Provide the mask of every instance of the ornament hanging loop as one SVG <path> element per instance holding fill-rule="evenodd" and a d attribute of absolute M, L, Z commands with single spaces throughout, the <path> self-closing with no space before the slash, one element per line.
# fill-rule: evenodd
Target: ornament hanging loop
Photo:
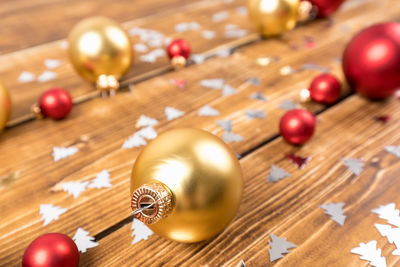
<path fill-rule="evenodd" d="M 119 83 L 115 76 L 111 75 L 101 74 L 103 75 L 99 75 L 97 80 L 96 81 L 96 87 L 101 93 L 102 97 L 113 96 L 114 96 L 116 92 L 119 88 Z"/>
<path fill-rule="evenodd" d="M 311 2 L 307 1 L 301 1 L 298 10 L 298 21 L 301 22 L 306 22 L 312 20 L 317 17 L 318 12 L 317 7 L 313 5 L 312 4 Z"/>
<path fill-rule="evenodd" d="M 43 112 L 42 114 L 41 109 L 37 103 L 36 103 L 31 106 L 31 111 L 33 115 L 34 115 L 36 119 L 43 119 L 44 117 Z"/>

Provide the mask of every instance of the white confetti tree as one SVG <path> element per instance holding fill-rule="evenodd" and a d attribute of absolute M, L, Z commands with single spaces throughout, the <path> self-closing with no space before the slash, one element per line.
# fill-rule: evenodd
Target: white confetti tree
<path fill-rule="evenodd" d="M 218 110 L 207 105 L 203 106 L 203 107 L 199 109 L 198 114 L 200 116 L 216 116 L 220 115 L 220 112 Z"/>
<path fill-rule="evenodd" d="M 397 209 L 396 208 L 395 203 L 391 203 L 386 205 L 382 205 L 378 208 L 371 211 L 379 215 L 379 218 L 387 220 L 387 222 L 398 227 L 400 227 L 400 217 L 399 215 L 400 211 Z"/>
<path fill-rule="evenodd" d="M 216 78 L 214 79 L 205 79 L 200 81 L 200 85 L 204 87 L 216 90 L 220 90 L 223 87 L 224 83 L 224 79 L 220 78 Z"/>
<path fill-rule="evenodd" d="M 394 155 L 399 158 L 400 158 L 400 146 L 385 146 L 384 150 L 385 148 L 385 152 L 386 151 Z"/>
<path fill-rule="evenodd" d="M 134 237 L 131 244 L 135 244 L 141 241 L 142 240 L 147 240 L 149 236 L 151 236 L 153 233 L 144 223 L 139 220 L 134 218 L 132 224 L 131 230 L 133 230 L 132 235 L 130 236 Z"/>
<path fill-rule="evenodd" d="M 224 132 L 222 136 L 222 139 L 227 143 L 235 142 L 239 142 L 245 139 L 240 135 L 232 132 Z"/>
<path fill-rule="evenodd" d="M 394 255 L 400 255 L 400 228 L 393 228 L 389 225 L 381 224 L 375 224 L 375 226 L 379 232 L 382 236 L 387 238 L 389 242 L 389 243 L 393 244 L 393 242 L 396 246 L 396 249 L 391 253 Z"/>
<path fill-rule="evenodd" d="M 273 165 L 272 164 L 270 173 L 268 175 L 268 182 L 276 182 L 285 178 L 291 176 L 291 174 L 287 172 L 283 169 L 276 166 L 277 165 Z"/>
<path fill-rule="evenodd" d="M 359 247 L 358 247 L 351 249 L 351 253 L 357 254 L 360 255 L 360 259 L 364 260 L 369 261 L 371 266 L 380 267 L 386 267 L 386 258 L 381 256 L 381 249 L 376 249 L 377 241 L 373 240 L 369 242 L 365 244 L 366 243 L 360 243 Z"/>
<path fill-rule="evenodd" d="M 67 209 L 66 208 L 62 208 L 58 206 L 54 206 L 51 204 L 41 204 L 39 213 L 42 217 L 43 222 L 43 226 L 45 226 L 47 225 L 54 220 L 57 220 L 59 217 L 61 215 L 67 211 Z"/>
<path fill-rule="evenodd" d="M 123 149 L 127 149 L 137 147 L 143 146 L 147 144 L 146 140 L 142 137 L 139 135 L 135 133 L 126 140 L 124 142 L 122 146 Z"/>
<path fill-rule="evenodd" d="M 87 181 L 83 182 L 69 182 L 63 183 L 61 184 L 64 191 L 71 195 L 73 195 L 74 198 L 77 198 L 86 188 L 89 183 L 90 182 Z"/>
<path fill-rule="evenodd" d="M 108 171 L 107 170 L 103 170 L 98 174 L 96 176 L 92 181 L 88 187 L 91 188 L 95 188 L 99 189 L 103 188 L 107 188 L 111 187 L 110 175 Z"/>
<path fill-rule="evenodd" d="M 172 107 L 166 107 L 165 109 L 165 113 L 168 121 L 179 118 L 180 117 L 184 115 L 184 112 L 179 110 Z"/>
<path fill-rule="evenodd" d="M 343 227 L 346 217 L 344 214 L 344 212 L 343 208 L 345 204 L 346 203 L 329 203 L 327 204 L 320 205 L 320 209 L 321 207 L 324 211 L 326 215 L 327 213 L 331 218 L 332 220 L 336 222 Z"/>
<path fill-rule="evenodd" d="M 364 166 L 364 164 L 363 160 L 354 158 L 342 158 L 342 160 L 345 166 L 349 168 L 348 169 L 356 175 L 360 175 L 363 170 Z"/>
<path fill-rule="evenodd" d="M 159 123 L 158 120 L 155 119 L 144 115 L 141 115 L 138 120 L 136 124 L 136 126 L 137 128 L 150 126 L 154 126 L 158 124 Z"/>
<path fill-rule="evenodd" d="M 298 246 L 290 242 L 286 241 L 286 238 L 284 237 L 281 238 L 271 233 L 270 235 L 271 239 L 271 241 L 269 241 L 270 249 L 267 251 L 269 251 L 270 259 L 271 262 L 281 258 L 283 258 L 283 254 L 290 253 L 288 249 L 297 247 Z"/>
<path fill-rule="evenodd" d="M 73 155 L 78 152 L 78 148 L 71 146 L 73 147 L 53 147 L 53 151 L 52 155 L 55 162 L 58 162 L 59 160 L 67 158 Z"/>
<path fill-rule="evenodd" d="M 233 95 L 237 93 L 237 90 L 231 86 L 227 84 L 225 84 L 222 89 L 222 95 L 224 96 L 228 96 Z"/>
<path fill-rule="evenodd" d="M 94 237 L 90 236 L 89 237 L 89 232 L 86 231 L 81 228 L 78 228 L 77 231 L 73 237 L 74 238 L 72 238 L 77 246 L 78 250 L 83 253 L 84 253 L 88 250 L 86 249 L 92 248 L 98 246 L 98 243 L 94 241 Z"/>

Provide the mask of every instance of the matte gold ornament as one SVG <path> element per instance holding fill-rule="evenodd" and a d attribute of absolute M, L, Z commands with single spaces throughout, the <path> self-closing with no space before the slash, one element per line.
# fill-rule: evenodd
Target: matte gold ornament
<path fill-rule="evenodd" d="M 0 132 L 2 132 L 2 131 L 6 125 L 11 113 L 11 100 L 8 92 L 6 88 L 0 82 Z"/>
<path fill-rule="evenodd" d="M 264 37 L 274 36 L 279 35 L 285 32 L 294 28 L 299 18 L 300 0 L 249 0 L 248 2 L 249 14 L 250 18 L 256 27 L 260 34 Z"/>
<path fill-rule="evenodd" d="M 172 240 L 190 243 L 210 239 L 222 231 L 233 219 L 241 203 L 243 182 L 240 164 L 232 150 L 217 136 L 202 130 L 191 128 L 184 128 L 167 131 L 148 144 L 138 157 L 133 168 L 131 179 L 131 204 L 136 218 L 146 223 L 155 233 Z"/>
<path fill-rule="evenodd" d="M 89 81 L 95 83 L 97 88 L 102 91 L 114 91 L 118 89 L 119 85 L 118 81 L 129 69 L 133 61 L 133 57 L 132 44 L 127 33 L 118 23 L 108 18 L 102 17 L 90 17 L 79 22 L 71 31 L 68 38 L 69 46 L 68 51 L 71 62 L 79 74 Z"/>

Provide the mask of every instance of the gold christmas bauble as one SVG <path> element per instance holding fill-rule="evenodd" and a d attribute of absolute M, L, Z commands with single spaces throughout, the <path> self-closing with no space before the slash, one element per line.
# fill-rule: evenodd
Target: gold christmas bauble
<path fill-rule="evenodd" d="M 2 132 L 2 131 L 6 125 L 11 113 L 11 100 L 8 92 L 6 88 L 0 82 L 0 132 Z"/>
<path fill-rule="evenodd" d="M 274 36 L 279 35 L 289 30 L 293 29 L 296 25 L 298 18 L 299 14 L 300 0 L 248 0 L 249 15 L 258 32 L 264 37 Z"/>
<path fill-rule="evenodd" d="M 240 164 L 232 150 L 218 137 L 208 132 L 199 129 L 189 128 L 184 128 L 167 131 L 148 144 L 138 157 L 134 165 L 131 177 L 132 208 L 136 213 L 136 218 L 148 224 L 152 231 L 163 237 L 173 240 L 186 243 L 197 242 L 209 239 L 221 232 L 232 221 L 241 203 L 243 182 Z M 142 209 L 139 213 L 137 209 Z"/>
<path fill-rule="evenodd" d="M 91 82 L 95 82 L 97 86 L 100 90 L 112 89 L 113 90 L 118 89 L 118 81 L 129 69 L 133 60 L 133 55 L 132 44 L 126 31 L 116 22 L 108 18 L 102 17 L 90 17 L 79 22 L 71 31 L 68 38 L 68 51 L 70 60 L 77 72 L 86 79 Z"/>

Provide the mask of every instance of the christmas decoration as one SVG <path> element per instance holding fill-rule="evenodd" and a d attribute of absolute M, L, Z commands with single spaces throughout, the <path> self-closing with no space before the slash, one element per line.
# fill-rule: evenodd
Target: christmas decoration
<path fill-rule="evenodd" d="M 32 107 L 32 111 L 36 116 L 40 118 L 44 116 L 52 118 L 57 120 L 65 118 L 70 112 L 73 106 L 72 100 L 68 92 L 61 88 L 53 88 L 44 92 L 41 96 L 38 104 L 36 104 Z"/>
<path fill-rule="evenodd" d="M 400 227 L 400 210 L 396 209 L 395 203 L 391 203 L 386 205 L 382 205 L 378 208 L 371 211 L 379 215 L 379 218 L 387 220 L 387 222 L 395 226 Z"/>
<path fill-rule="evenodd" d="M 336 10 L 344 0 L 311 0 L 307 1 L 295 0 L 249 0 L 248 2 L 249 16 L 256 28 L 263 37 L 276 36 L 293 29 L 296 25 L 298 21 L 306 21 L 314 17 L 315 17 L 315 8 L 317 12 L 318 17 L 324 17 L 328 16 Z"/>
<path fill-rule="evenodd" d="M 330 74 L 321 74 L 314 78 L 310 86 L 309 90 L 311 99 L 317 102 L 324 104 L 334 104 L 340 98 L 341 90 L 341 86 L 339 82 L 336 77 Z"/>
<path fill-rule="evenodd" d="M 220 126 L 223 130 L 229 132 L 233 130 L 232 120 L 219 120 L 221 121 L 216 121 L 216 124 Z"/>
<path fill-rule="evenodd" d="M 326 204 L 320 205 L 320 209 L 321 207 L 324 211 L 326 215 L 327 213 L 331 218 L 333 220 L 339 224 L 339 225 L 343 226 L 345 221 L 346 217 L 344 214 L 344 212 L 343 208 L 345 204 L 343 203 L 330 203 Z"/>
<path fill-rule="evenodd" d="M 391 253 L 394 255 L 400 255 L 400 228 L 393 228 L 389 225 L 377 224 L 375 224 L 375 226 L 379 232 L 383 237 L 387 237 L 389 243 L 392 244 L 394 243 L 396 245 L 396 249 Z"/>
<path fill-rule="evenodd" d="M 69 147 L 53 147 L 53 151 L 52 155 L 55 162 L 57 162 L 61 160 L 69 157 L 73 155 L 79 151 L 80 150 L 76 147 L 73 146 Z"/>
<path fill-rule="evenodd" d="M 343 70 L 348 82 L 358 93 L 371 99 L 382 99 L 391 96 L 400 86 L 400 23 L 392 22 L 373 25 L 363 30 L 354 37 L 347 46 L 343 55 Z"/>
<path fill-rule="evenodd" d="M 60 215 L 61 215 L 67 211 L 67 209 L 66 208 L 62 208 L 58 206 L 54 206 L 51 204 L 41 204 L 39 214 L 42 215 L 43 225 L 44 226 L 48 225 L 48 224 L 54 220 L 58 219 Z"/>
<path fill-rule="evenodd" d="M 285 254 L 291 252 L 287 249 L 298 247 L 294 244 L 285 240 L 287 239 L 284 237 L 281 238 L 271 233 L 270 236 L 272 241 L 268 241 L 270 246 L 269 251 L 268 249 L 270 256 L 270 262 L 274 261 L 278 259 L 283 258 L 283 254 Z"/>
<path fill-rule="evenodd" d="M 234 132 L 227 131 L 223 133 L 222 137 L 223 141 L 225 141 L 227 143 L 235 142 L 239 142 L 245 139 L 241 136 L 241 135 L 233 133 Z"/>
<path fill-rule="evenodd" d="M 81 228 L 78 228 L 76 233 L 75 234 L 72 239 L 74 240 L 77 247 L 80 252 L 84 253 L 88 250 L 86 249 L 92 248 L 98 246 L 98 243 L 94 241 L 94 237 L 89 236 L 89 232 L 86 231 Z"/>
<path fill-rule="evenodd" d="M 142 240 L 147 240 L 149 236 L 151 236 L 153 233 L 148 226 L 139 220 L 135 218 L 134 218 L 132 223 L 131 230 L 133 230 L 132 235 L 130 236 L 134 237 L 131 244 L 135 244 Z"/>
<path fill-rule="evenodd" d="M 138 157 L 133 168 L 131 179 L 132 208 L 136 218 L 148 224 L 151 230 L 160 235 L 179 242 L 197 242 L 211 238 L 223 230 L 234 217 L 241 202 L 242 190 L 243 185 L 241 167 L 233 151 L 218 137 L 208 132 L 192 128 L 183 128 L 165 132 L 147 146 Z"/>
<path fill-rule="evenodd" d="M 168 45 L 167 50 L 168 55 L 171 60 L 172 65 L 176 68 L 182 67 L 186 65 L 186 61 L 190 56 L 190 51 L 191 51 L 189 42 L 183 39 L 178 39 L 174 40 Z"/>
<path fill-rule="evenodd" d="M 68 192 L 68 194 L 73 195 L 74 198 L 77 198 L 81 193 L 85 191 L 89 183 L 88 181 L 83 182 L 77 181 L 79 182 L 69 182 L 63 183 L 61 184 L 63 189 L 63 191 Z"/>
<path fill-rule="evenodd" d="M 308 1 L 314 6 L 316 7 L 317 11 L 317 16 L 322 18 L 330 16 L 333 13 L 337 10 L 344 1 L 345 0 L 306 0 Z"/>
<path fill-rule="evenodd" d="M 285 156 L 287 157 L 286 158 L 290 160 L 295 164 L 297 165 L 299 169 L 301 169 L 305 167 L 305 166 L 311 159 L 310 157 L 306 157 L 306 158 L 299 156 L 294 155 L 296 154 L 289 154 Z"/>
<path fill-rule="evenodd" d="M 281 109 L 285 110 L 289 110 L 298 109 L 299 108 L 299 104 L 296 102 L 294 102 L 290 100 L 286 100 L 280 104 L 279 107 Z"/>
<path fill-rule="evenodd" d="M 96 88 L 103 92 L 118 90 L 119 85 L 118 80 L 128 71 L 133 61 L 133 55 L 132 44 L 127 33 L 123 30 L 119 24 L 110 19 L 103 17 L 90 17 L 79 22 L 71 31 L 68 38 L 68 50 L 70 59 L 77 72 L 86 79 L 91 82 L 96 83 Z"/>
<path fill-rule="evenodd" d="M 79 263 L 79 252 L 77 247 L 73 240 L 69 237 L 63 234 L 59 233 L 49 233 L 41 236 L 35 239 L 27 248 L 24 253 L 22 261 L 22 267 L 77 267 Z"/>
<path fill-rule="evenodd" d="M 386 267 L 386 258 L 382 256 L 381 255 L 381 249 L 376 249 L 377 241 L 373 240 L 369 242 L 365 244 L 366 243 L 360 243 L 359 247 L 358 247 L 351 249 L 351 253 L 361 255 L 360 259 L 365 260 L 370 262 L 371 266 L 380 267 Z"/>
<path fill-rule="evenodd" d="M 207 105 L 203 106 L 203 107 L 199 109 L 198 114 L 200 116 L 216 116 L 220 115 L 220 113 L 217 109 L 213 108 L 208 105 Z"/>
<path fill-rule="evenodd" d="M 285 140 L 290 143 L 297 145 L 303 144 L 311 138 L 314 132 L 315 128 L 315 116 L 311 113 L 305 110 L 299 109 L 294 109 L 289 111 L 281 118 L 280 123 L 280 133 Z"/>
<path fill-rule="evenodd" d="M 285 178 L 291 176 L 291 174 L 287 172 L 283 169 L 276 166 L 277 165 L 273 165 L 272 164 L 270 173 L 268 175 L 268 182 L 276 182 Z"/>
<path fill-rule="evenodd" d="M 165 109 L 165 113 L 168 121 L 179 118 L 180 117 L 184 115 L 184 112 L 175 108 L 171 107 L 166 107 Z"/>
<path fill-rule="evenodd" d="M 399 158 L 400 158 L 400 146 L 386 146 L 385 145 L 384 150 L 394 155 Z"/>
<path fill-rule="evenodd" d="M 342 158 L 342 160 L 345 166 L 347 166 L 351 172 L 352 172 L 356 175 L 360 175 L 363 170 L 364 166 L 364 164 L 363 160 L 359 159 L 351 158 Z"/>
<path fill-rule="evenodd" d="M 11 100 L 8 92 L 6 88 L 0 83 L 0 134 L 5 127 L 11 113 Z"/>
<path fill-rule="evenodd" d="M 110 180 L 110 173 L 106 170 L 104 170 L 102 171 L 96 175 L 96 176 L 88 186 L 88 188 L 95 188 L 99 189 L 104 188 L 108 188 L 112 187 Z"/>

